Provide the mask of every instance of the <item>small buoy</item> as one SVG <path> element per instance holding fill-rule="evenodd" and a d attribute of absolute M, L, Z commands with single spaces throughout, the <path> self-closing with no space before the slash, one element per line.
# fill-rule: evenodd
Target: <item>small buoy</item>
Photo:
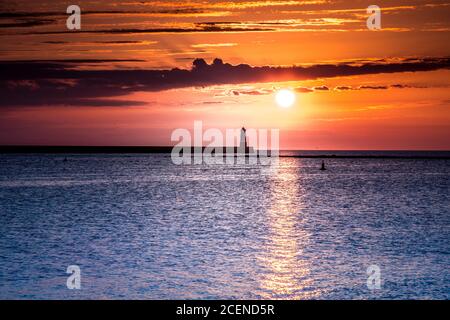
<path fill-rule="evenodd" d="M 320 170 L 323 171 L 325 171 L 326 170 L 325 163 L 326 162 L 322 161 L 322 165 Z"/>
<path fill-rule="evenodd" d="M 63 160 L 63 162 L 67 162 L 68 161 L 66 156 Z"/>

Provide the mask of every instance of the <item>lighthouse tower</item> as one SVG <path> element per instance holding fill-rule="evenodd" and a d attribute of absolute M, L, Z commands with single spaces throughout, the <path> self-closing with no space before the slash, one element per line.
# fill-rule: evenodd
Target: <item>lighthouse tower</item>
<path fill-rule="evenodd" d="M 242 127 L 240 137 L 240 142 L 239 151 L 242 152 L 247 153 L 248 151 L 248 147 L 246 135 L 246 131 L 245 127 Z"/>

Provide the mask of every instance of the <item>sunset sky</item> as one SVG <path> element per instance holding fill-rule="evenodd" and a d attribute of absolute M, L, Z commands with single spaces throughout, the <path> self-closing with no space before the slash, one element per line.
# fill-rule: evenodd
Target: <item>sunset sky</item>
<path fill-rule="evenodd" d="M 279 128 L 282 149 L 337 149 L 450 150 L 450 1 L 345 1 L 333 0 L 287 1 L 131 1 L 21 1 L 0 1 L 0 145 L 171 145 L 170 134 L 176 128 L 192 129 L 194 120 L 202 120 L 205 128 Z M 366 8 L 374 3 L 382 9 L 382 30 L 368 31 Z M 71 3 L 81 6 L 81 30 L 68 30 L 66 9 Z M 291 108 L 282 108 L 275 101 L 276 92 L 286 87 L 296 93 L 296 101 Z"/>

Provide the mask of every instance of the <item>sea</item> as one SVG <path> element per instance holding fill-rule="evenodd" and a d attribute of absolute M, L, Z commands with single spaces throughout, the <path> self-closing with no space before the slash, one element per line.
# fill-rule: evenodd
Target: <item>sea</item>
<path fill-rule="evenodd" d="M 340 299 L 450 299 L 450 167 L 449 152 L 323 151 L 291 151 L 283 155 L 336 155 L 327 159 L 315 158 L 281 157 L 270 168 L 260 164 L 174 164 L 169 154 L 0 154 L 0 299 Z M 347 155 L 364 155 L 368 158 L 341 158 Z M 405 156 L 405 158 L 384 158 L 378 156 Z M 320 170 L 323 160 L 327 170 Z M 439 157 L 428 160 L 424 155 Z"/>

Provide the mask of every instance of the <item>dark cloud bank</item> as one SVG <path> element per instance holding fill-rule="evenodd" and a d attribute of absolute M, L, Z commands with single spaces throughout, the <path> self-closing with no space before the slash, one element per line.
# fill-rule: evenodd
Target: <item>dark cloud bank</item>
<path fill-rule="evenodd" d="M 116 98 L 133 92 L 144 91 L 159 91 L 177 88 L 230 84 L 276 82 L 280 81 L 301 80 L 370 74 L 428 71 L 450 68 L 450 58 L 441 58 L 405 59 L 395 63 L 382 61 L 359 64 L 348 63 L 334 64 L 324 64 L 308 66 L 276 67 L 254 67 L 246 64 L 236 65 L 224 63 L 220 59 L 216 59 L 209 65 L 202 59 L 196 59 L 191 69 L 149 70 L 76 70 L 80 65 L 87 63 L 106 64 L 111 61 L 96 60 L 92 61 L 83 60 L 51 61 L 0 61 L 0 93 L 1 97 L 0 106 L 31 106 L 54 105 L 95 106 L 127 106 L 144 104 L 146 102 L 134 101 L 127 101 Z M 326 90 L 324 86 L 314 90 Z"/>

